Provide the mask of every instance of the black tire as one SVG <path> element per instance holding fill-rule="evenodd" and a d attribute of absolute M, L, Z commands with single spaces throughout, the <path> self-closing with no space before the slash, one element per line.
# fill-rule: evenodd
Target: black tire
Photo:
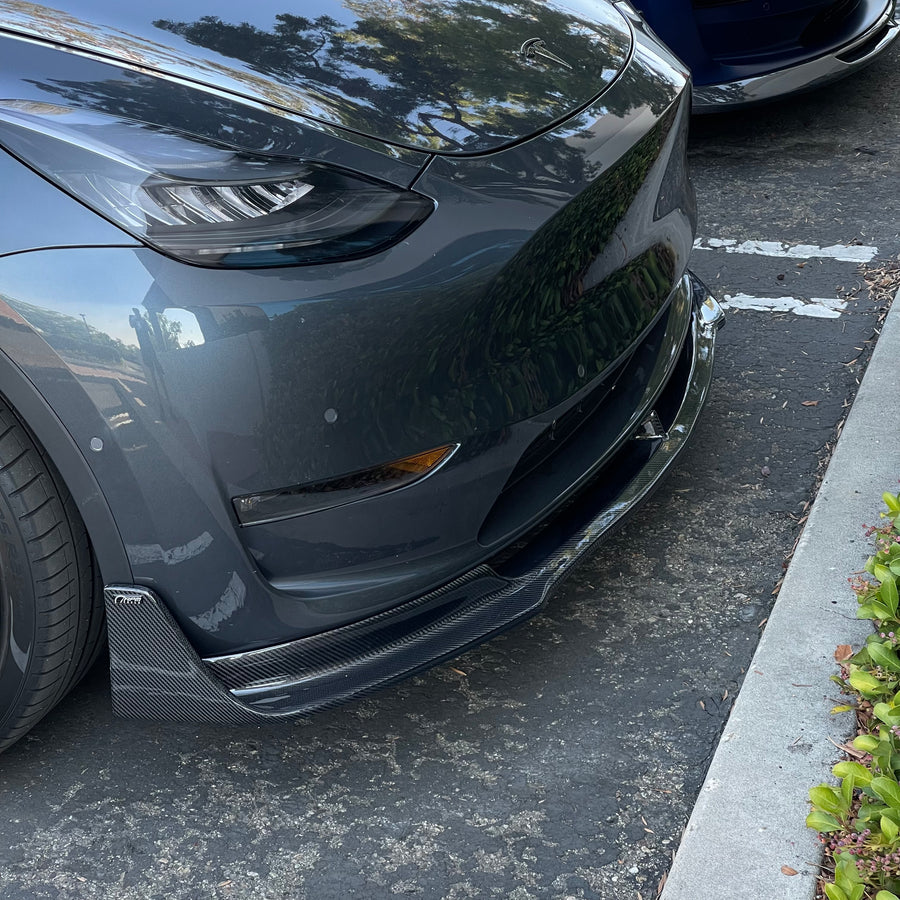
<path fill-rule="evenodd" d="M 104 632 L 102 593 L 99 576 L 86 531 L 72 498 L 46 454 L 9 405 L 0 396 L 0 751 L 6 749 L 44 717 L 85 673 L 98 654 Z"/>

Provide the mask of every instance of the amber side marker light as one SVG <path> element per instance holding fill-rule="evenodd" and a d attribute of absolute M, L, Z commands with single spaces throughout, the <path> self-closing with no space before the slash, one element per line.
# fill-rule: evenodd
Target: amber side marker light
<path fill-rule="evenodd" d="M 458 448 L 459 444 L 450 444 L 387 463 L 320 481 L 294 485 L 272 491 L 235 497 L 232 502 L 240 525 L 261 524 L 336 507 L 393 491 L 410 485 L 432 474 L 448 461 Z"/>

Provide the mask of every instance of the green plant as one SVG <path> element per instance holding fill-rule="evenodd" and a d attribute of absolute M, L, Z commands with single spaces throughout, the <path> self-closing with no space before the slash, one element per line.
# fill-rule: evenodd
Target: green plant
<path fill-rule="evenodd" d="M 882 496 L 888 512 L 882 513 L 883 525 L 869 528 L 867 534 L 874 537 L 875 553 L 868 559 L 864 572 L 850 581 L 858 601 L 857 616 L 873 620 L 877 629 L 858 652 L 836 654 L 841 662 L 841 674 L 832 678 L 856 702 L 835 707 L 835 712 L 854 710 L 859 732 L 852 744 L 851 758 L 839 762 L 832 770 L 838 786 L 820 784 L 809 791 L 812 808 L 806 824 L 818 832 L 826 850 L 826 869 L 833 863 L 833 880 L 822 884 L 827 900 L 900 900 L 900 691 L 900 496 L 888 492 Z"/>

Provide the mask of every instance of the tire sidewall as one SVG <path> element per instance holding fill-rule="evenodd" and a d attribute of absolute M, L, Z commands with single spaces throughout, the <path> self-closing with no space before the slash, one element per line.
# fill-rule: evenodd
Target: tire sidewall
<path fill-rule="evenodd" d="M 0 489 L 0 734 L 8 718 L 17 718 L 23 695 L 23 689 L 28 679 L 32 665 L 36 635 L 36 609 L 30 562 L 26 544 L 20 532 L 16 517 L 4 493 Z"/>

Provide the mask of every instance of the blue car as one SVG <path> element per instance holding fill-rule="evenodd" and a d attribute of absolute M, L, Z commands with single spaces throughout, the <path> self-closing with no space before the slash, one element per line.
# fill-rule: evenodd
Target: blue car
<path fill-rule="evenodd" d="M 856 71 L 873 60 L 896 39 L 900 27 L 895 17 L 895 0 L 632 0 L 632 4 L 660 38 L 691 67 L 694 83 L 693 112 L 714 112 L 821 86 Z"/>

